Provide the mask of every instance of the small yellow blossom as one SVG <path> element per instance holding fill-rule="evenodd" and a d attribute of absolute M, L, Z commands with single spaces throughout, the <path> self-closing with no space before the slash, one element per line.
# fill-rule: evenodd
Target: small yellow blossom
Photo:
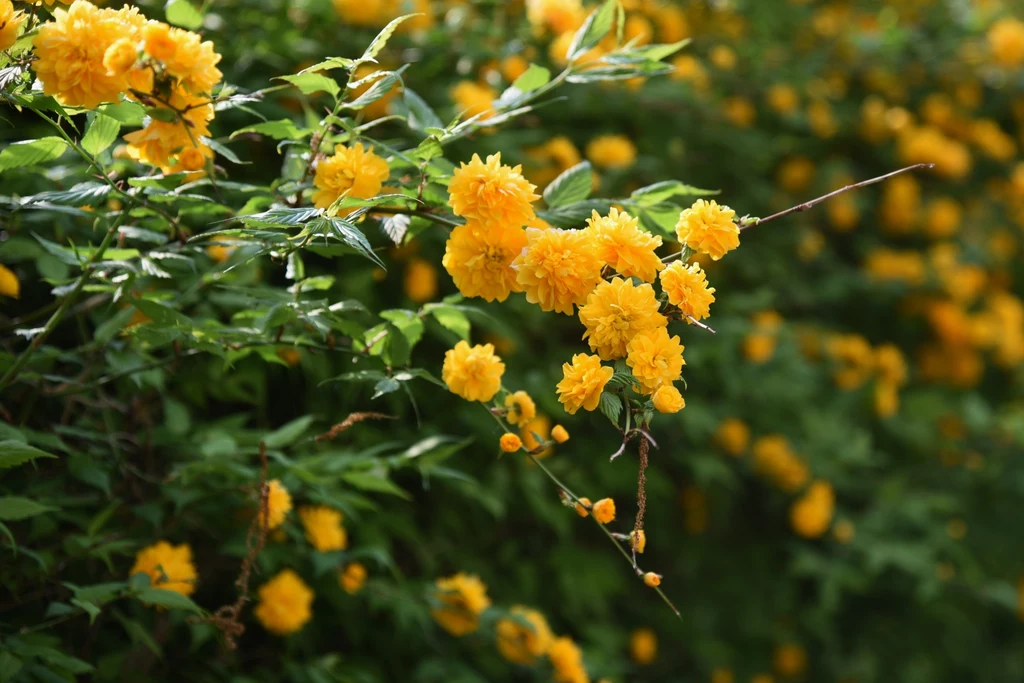
<path fill-rule="evenodd" d="M 773 655 L 773 667 L 777 675 L 784 677 L 794 677 L 800 675 L 806 670 L 807 664 L 807 656 L 805 650 L 800 645 L 793 643 L 787 643 L 777 647 Z"/>
<path fill-rule="evenodd" d="M 861 386 L 869 377 L 874 364 L 874 355 L 870 346 L 866 339 L 858 335 L 850 334 L 846 335 L 836 335 L 829 340 L 827 347 L 830 355 L 838 365 L 833 373 L 834 381 L 839 388 L 850 390 Z"/>
<path fill-rule="evenodd" d="M 641 393 L 651 394 L 664 385 L 669 385 L 680 378 L 685 361 L 683 357 L 684 348 L 677 336 L 669 337 L 666 327 L 656 327 L 639 331 L 628 341 L 626 362 L 640 385 Z M 677 402 L 671 396 L 663 399 L 673 404 Z"/>
<path fill-rule="evenodd" d="M 812 539 L 819 538 L 826 532 L 831 522 L 834 510 L 834 494 L 831 485 L 824 481 L 815 481 L 808 488 L 804 495 L 793 503 L 790 510 L 790 520 L 794 530 L 801 536 Z"/>
<path fill-rule="evenodd" d="M 646 546 L 647 538 L 644 530 L 631 531 L 629 535 L 631 549 L 635 549 L 639 553 L 644 553 Z"/>
<path fill-rule="evenodd" d="M 574 31 L 580 27 L 586 18 L 587 13 L 580 0 L 526 0 L 527 18 L 536 31 L 549 31 L 555 34 L 561 34 L 568 31 Z"/>
<path fill-rule="evenodd" d="M 627 353 L 627 345 L 638 333 L 667 326 L 667 319 L 659 313 L 659 305 L 652 287 L 647 283 L 635 287 L 632 280 L 617 277 L 609 282 L 603 282 L 595 288 L 579 311 L 580 320 L 586 328 L 583 338 L 588 341 L 592 350 L 596 351 L 603 360 L 612 360 L 625 357 Z"/>
<path fill-rule="evenodd" d="M 538 611 L 520 606 L 514 606 L 508 611 L 517 619 L 504 618 L 499 620 L 495 627 L 497 647 L 502 656 L 510 662 L 529 666 L 534 664 L 538 658 L 545 655 L 551 646 L 554 636 L 544 616 Z"/>
<path fill-rule="evenodd" d="M 376 27 L 384 24 L 388 20 L 385 4 L 382 0 L 332 0 L 335 11 L 343 22 L 353 26 Z"/>
<path fill-rule="evenodd" d="M 575 505 L 575 509 L 578 515 L 584 518 L 588 517 L 590 513 L 589 510 L 592 506 L 591 501 L 585 497 L 581 497 Z"/>
<path fill-rule="evenodd" d="M 987 34 L 989 46 L 995 63 L 1003 67 L 1011 69 L 1024 64 L 1024 22 L 1017 18 L 1011 16 L 1002 18 L 993 23 L 990 27 Z"/>
<path fill-rule="evenodd" d="M 522 176 L 521 166 L 510 167 L 501 163 L 501 154 L 488 155 L 485 163 L 475 153 L 470 162 L 464 163 L 454 172 L 449 185 L 450 205 L 454 213 L 478 224 L 487 230 L 501 227 L 522 228 L 532 221 L 535 216 L 532 204 L 540 197 L 534 193 L 535 187 Z"/>
<path fill-rule="evenodd" d="M 747 448 L 750 438 L 750 430 L 746 423 L 738 418 L 731 417 L 725 419 L 719 424 L 714 437 L 715 443 L 727 453 L 734 456 L 741 456 Z"/>
<path fill-rule="evenodd" d="M 567 442 L 570 438 L 568 431 L 561 425 L 559 424 L 554 426 L 551 432 L 551 437 L 559 444 Z"/>
<path fill-rule="evenodd" d="M 572 315 L 574 305 L 581 306 L 587 301 L 588 297 L 601 280 L 602 263 L 598 256 L 597 245 L 591 233 L 585 230 L 571 230 L 527 228 L 527 247 L 512 261 L 512 268 L 517 272 L 517 282 L 525 293 L 528 302 L 540 305 L 541 309 Z"/>
<path fill-rule="evenodd" d="M 662 576 L 653 572 L 646 572 L 643 577 L 644 583 L 649 587 L 660 587 Z"/>
<path fill-rule="evenodd" d="M 440 626 L 454 636 L 464 636 L 477 630 L 479 623 L 479 616 L 492 604 L 487 595 L 487 589 L 478 576 L 458 573 L 450 577 L 440 578 L 435 582 L 437 591 L 436 595 L 437 605 L 431 611 L 431 615 Z"/>
<path fill-rule="evenodd" d="M 293 570 L 286 568 L 258 589 L 259 602 L 254 611 L 254 615 L 267 630 L 277 635 L 284 636 L 298 631 L 312 618 L 311 605 L 314 598 L 314 593 Z"/>
<path fill-rule="evenodd" d="M 480 120 L 486 120 L 494 115 L 493 103 L 498 97 L 498 93 L 491 87 L 485 83 L 479 83 L 474 81 L 464 80 L 453 86 L 450 92 L 451 98 L 456 105 L 457 110 L 465 120 L 480 115 Z"/>
<path fill-rule="evenodd" d="M 653 282 L 659 271 L 666 267 L 654 251 L 662 245 L 662 238 L 641 230 L 638 225 L 638 219 L 613 207 L 607 217 L 601 217 L 595 210 L 588 222 L 588 227 L 597 237 L 599 258 L 623 277 L 637 277 L 645 282 Z"/>
<path fill-rule="evenodd" d="M 299 509 L 298 514 L 304 528 L 306 538 L 319 552 L 326 552 L 345 549 L 348 543 L 346 531 L 342 525 L 343 517 L 341 512 L 326 506 L 305 506 Z"/>
<path fill-rule="evenodd" d="M 622 135 L 604 135 L 593 139 L 586 147 L 586 156 L 595 166 L 601 169 L 626 169 L 635 163 L 637 152 L 636 148 L 630 139 Z"/>
<path fill-rule="evenodd" d="M 266 515 L 260 514 L 260 524 L 271 530 L 278 528 L 283 522 L 287 514 L 292 508 L 292 500 L 289 493 L 279 480 L 275 479 L 268 482 L 267 510 Z"/>
<path fill-rule="evenodd" d="M 792 450 L 789 443 L 782 435 L 769 435 L 757 439 L 753 445 L 754 466 L 758 472 L 769 479 L 785 492 L 794 493 L 800 489 L 807 481 L 810 475 L 806 464 Z"/>
<path fill-rule="evenodd" d="M 12 270 L 1 264 L 0 265 L 0 295 L 16 299 L 20 297 L 20 282 L 17 276 Z"/>
<path fill-rule="evenodd" d="M 676 232 L 680 242 L 698 252 L 707 254 L 717 261 L 728 252 L 739 246 L 739 227 L 734 221 L 735 212 L 727 206 L 720 206 L 713 199 L 709 202 L 699 198 L 690 208 L 683 211 L 676 226 Z"/>
<path fill-rule="evenodd" d="M 640 628 L 633 631 L 630 638 L 630 655 L 634 662 L 640 665 L 647 665 L 653 662 L 657 654 L 657 638 L 653 630 L 646 628 Z"/>
<path fill-rule="evenodd" d="M 659 413 L 668 414 L 673 414 L 678 412 L 685 407 L 685 400 L 679 391 L 674 385 L 667 384 L 658 388 L 654 393 L 652 397 L 654 407 Z"/>
<path fill-rule="evenodd" d="M 613 368 L 602 366 L 600 357 L 593 355 L 575 354 L 572 359 L 572 363 L 563 363 L 563 378 L 557 386 L 559 400 L 569 414 L 574 414 L 581 408 L 593 412 L 598 406 L 604 387 L 614 374 Z"/>
<path fill-rule="evenodd" d="M 518 435 L 511 433 L 504 433 L 500 439 L 500 447 L 503 452 L 510 453 L 517 452 L 522 446 L 522 441 Z"/>
<path fill-rule="evenodd" d="M 407 263 L 404 279 L 404 290 L 409 299 L 416 303 L 423 303 L 431 301 L 437 295 L 438 287 L 437 271 L 433 264 L 423 259 L 413 258 Z"/>
<path fill-rule="evenodd" d="M 139 551 L 134 564 L 128 575 L 145 574 L 149 576 L 152 587 L 175 592 L 188 597 L 194 592 L 197 572 L 192 560 L 192 551 L 188 544 L 173 546 L 166 541 L 160 541 Z"/>
<path fill-rule="evenodd" d="M 495 355 L 493 344 L 476 345 L 472 347 L 464 340 L 458 342 L 455 347 L 446 352 L 442 370 L 442 378 L 451 392 L 467 400 L 486 402 L 490 401 L 501 387 L 501 378 L 505 370 L 505 364 Z"/>
<path fill-rule="evenodd" d="M 616 512 L 614 500 L 610 498 L 606 498 L 600 500 L 593 504 L 592 511 L 596 520 L 602 524 L 607 524 L 614 521 Z"/>
<path fill-rule="evenodd" d="M 782 322 L 781 316 L 774 311 L 767 310 L 756 313 L 752 318 L 752 331 L 744 339 L 743 348 L 744 356 L 753 363 L 760 364 L 768 361 L 774 355 Z"/>
<path fill-rule="evenodd" d="M 0 0 L 0 51 L 8 50 L 17 40 L 19 29 L 26 17 L 23 11 L 15 11 L 11 0 Z"/>
<path fill-rule="evenodd" d="M 556 683 L 589 683 L 589 677 L 584 667 L 580 648 L 568 637 L 563 636 L 555 639 L 549 648 L 548 657 L 554 670 L 554 679 Z"/>
<path fill-rule="evenodd" d="M 526 391 L 517 391 L 505 397 L 504 405 L 507 410 L 506 421 L 510 424 L 521 427 L 530 423 L 537 415 L 535 403 Z"/>
<path fill-rule="evenodd" d="M 371 148 L 364 148 L 360 142 L 352 146 L 335 145 L 334 154 L 318 162 L 313 184 L 316 189 L 312 197 L 315 207 L 325 210 L 341 197 L 364 199 L 372 198 L 380 193 L 382 187 L 390 172 L 386 161 L 375 154 Z M 338 213 L 345 214 L 355 209 L 348 209 Z"/>
<path fill-rule="evenodd" d="M 364 565 L 357 562 L 353 562 L 348 564 L 345 568 L 339 575 L 339 584 L 348 594 L 355 594 L 359 592 L 365 583 L 368 573 Z"/>
<path fill-rule="evenodd" d="M 710 316 L 710 306 L 715 300 L 714 294 L 716 290 L 708 285 L 705 273 L 696 262 L 686 267 L 681 261 L 676 261 L 660 273 L 659 277 L 662 288 L 668 297 L 669 303 L 679 308 L 682 313 L 690 318 L 701 320 Z"/>
<path fill-rule="evenodd" d="M 535 452 L 544 442 L 548 441 L 552 434 L 551 421 L 547 416 L 541 415 L 536 415 L 538 416 L 525 425 L 520 427 L 520 435 L 524 448 L 532 453 L 536 458 L 541 459 L 549 456 L 554 450 L 549 448 L 539 452 Z"/>

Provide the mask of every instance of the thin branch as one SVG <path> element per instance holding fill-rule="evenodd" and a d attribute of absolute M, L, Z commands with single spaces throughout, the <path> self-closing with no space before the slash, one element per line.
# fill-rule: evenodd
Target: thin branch
<path fill-rule="evenodd" d="M 436 214 L 428 210 L 416 209 L 407 209 L 403 207 L 386 207 L 379 206 L 370 208 L 370 213 L 389 214 L 389 215 L 402 214 L 419 217 L 434 222 L 451 229 L 461 225 L 459 222 Z"/>
<path fill-rule="evenodd" d="M 689 321 L 692 324 L 713 334 L 717 334 L 717 332 L 712 328 L 704 323 L 701 322 L 697 319 L 689 314 L 685 314 L 685 316 Z"/>
<path fill-rule="evenodd" d="M 878 183 L 905 172 L 921 169 L 928 169 L 933 168 L 935 164 L 925 163 L 920 163 L 899 169 L 890 173 L 846 186 L 819 197 L 764 218 L 754 218 L 746 219 L 740 222 L 739 229 L 744 230 L 794 213 L 806 211 L 816 205 L 848 191 Z"/>

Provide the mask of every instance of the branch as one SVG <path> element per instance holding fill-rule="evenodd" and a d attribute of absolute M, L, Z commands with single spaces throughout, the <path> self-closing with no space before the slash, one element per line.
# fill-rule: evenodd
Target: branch
<path fill-rule="evenodd" d="M 928 169 L 933 168 L 935 164 L 921 163 L 899 169 L 890 173 L 849 185 L 819 197 L 764 218 L 751 218 L 740 221 L 739 230 L 744 230 L 769 221 L 784 217 L 790 214 L 805 211 L 818 204 L 848 191 L 878 183 L 905 172 L 921 169 Z"/>

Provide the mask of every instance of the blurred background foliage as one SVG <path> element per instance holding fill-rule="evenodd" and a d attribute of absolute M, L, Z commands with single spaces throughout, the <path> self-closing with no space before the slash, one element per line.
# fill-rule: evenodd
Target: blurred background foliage
<path fill-rule="evenodd" d="M 171 279 L 139 272 L 133 284 L 215 335 L 214 321 L 252 324 L 254 338 L 293 342 L 178 353 L 172 320 L 153 319 L 133 334 L 119 333 L 136 311 L 97 289 L 37 354 L 30 373 L 4 391 L 0 438 L 60 455 L 3 471 L 0 489 L 54 508 L 0 526 L 0 681 L 99 680 L 482 681 L 549 680 L 551 668 L 508 663 L 495 646 L 495 622 L 511 605 L 529 605 L 582 648 L 588 676 L 595 681 L 814 681 L 998 682 L 1024 679 L 1020 585 L 1024 558 L 1013 524 L 1024 498 L 1024 304 L 1020 247 L 1024 218 L 1024 27 L 1021 6 L 1007 0 L 628 2 L 623 35 L 642 44 L 690 40 L 663 77 L 564 86 L 546 106 L 445 148 L 451 163 L 498 151 L 540 187 L 585 158 L 594 166 L 594 197 L 618 197 L 667 178 L 713 190 L 740 215 L 763 216 L 910 163 L 936 164 L 743 233 L 741 248 L 720 262 L 701 261 L 717 291 L 708 332 L 686 332 L 686 409 L 654 422 L 643 563 L 660 572 L 681 620 L 644 587 L 596 530 L 565 507 L 536 465 L 497 452 L 498 428 L 480 409 L 419 378 L 375 399 L 375 382 L 335 381 L 349 373 L 384 369 L 380 358 L 331 347 L 288 305 L 295 267 L 325 278 L 307 308 L 348 301 L 339 336 L 360 336 L 381 322 L 378 312 L 442 303 L 422 318 L 409 365 L 439 375 L 443 353 L 462 336 L 494 343 L 508 366 L 505 384 L 529 391 L 543 416 L 538 433 L 559 422 L 572 434 L 544 462 L 578 494 L 615 498 L 624 530 L 634 515 L 636 453 L 608 462 L 620 438 L 599 412 L 566 416 L 553 391 L 562 363 L 581 347 L 579 323 L 540 312 L 516 295 L 503 304 L 462 301 L 440 264 L 446 233 L 415 217 L 397 247 L 380 231 L 365 229 L 387 270 L 367 260 L 306 252 L 298 265 L 223 247 L 192 248 L 187 265 L 166 263 Z M 225 82 L 246 93 L 331 56 L 355 58 L 391 18 L 415 11 L 377 59 L 384 68 L 405 67 L 402 86 L 363 111 L 362 120 L 409 114 L 412 91 L 446 120 L 483 111 L 533 62 L 558 70 L 572 34 L 590 10 L 568 0 L 450 2 L 391 0 L 219 0 L 203 5 L 202 32 L 221 52 Z M 208 612 L 232 601 L 260 473 L 259 440 L 267 440 L 270 472 L 299 503 L 323 503 L 344 511 L 349 548 L 332 554 L 313 552 L 293 511 L 257 559 L 253 589 L 289 566 L 315 591 L 311 621 L 287 639 L 267 633 L 246 609 L 237 649 L 228 650 L 216 627 L 135 600 L 91 601 L 75 588 L 126 581 L 137 551 L 161 539 L 191 546 L 199 578 L 193 601 Z M 70 276 L 70 266 L 30 235 L 61 243 L 89 241 L 87 215 L 23 210 L 15 198 L 87 180 L 89 169 L 66 156 L 61 164 L 4 174 L 0 260 L 22 287 L 2 304 L 4 363 L 26 345 L 16 334 Z M 283 87 L 218 115 L 213 132 L 245 164 L 219 160 L 233 181 L 266 186 L 301 169 L 302 137 L 236 132 L 265 118 L 312 130 L 326 113 L 323 99 Z M 432 582 L 460 571 L 480 576 L 493 603 L 474 634 L 454 638 L 430 620 Z M 35 118 L 8 107 L 3 141 L 48 135 Z M 310 440 L 353 413 L 368 409 L 399 419 L 360 422 L 326 444 Z M 338 586 L 338 569 L 363 563 L 370 578 L 354 595 Z M 405 121 L 382 120 L 371 134 L 386 145 L 409 139 Z M 191 233 L 218 229 L 220 217 L 200 212 L 182 216 Z M 148 17 L 163 18 L 162 3 L 140 2 Z"/>

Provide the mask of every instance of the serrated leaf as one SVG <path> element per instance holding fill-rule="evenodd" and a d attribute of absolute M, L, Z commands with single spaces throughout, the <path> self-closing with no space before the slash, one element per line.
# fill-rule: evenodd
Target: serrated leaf
<path fill-rule="evenodd" d="M 573 38 L 567 54 L 570 63 L 596 45 L 608 34 L 612 27 L 618 0 L 607 0 L 602 6 L 590 14 L 584 23 L 577 31 Z"/>
<path fill-rule="evenodd" d="M 279 77 L 276 79 L 285 81 L 295 86 L 304 94 L 308 95 L 322 91 L 328 93 L 335 98 L 341 89 L 337 82 L 330 78 L 320 73 L 310 72 Z"/>
<path fill-rule="evenodd" d="M 0 174 L 7 170 L 39 164 L 56 159 L 62 155 L 68 144 L 60 137 L 45 137 L 39 139 L 15 142 L 9 145 L 0 152 Z"/>
<path fill-rule="evenodd" d="M 15 521 L 25 519 L 59 509 L 52 506 L 41 504 L 33 500 L 27 498 L 15 496 L 2 496 L 0 499 L 0 520 L 5 521 Z"/>
<path fill-rule="evenodd" d="M 409 19 L 416 16 L 421 16 L 421 14 L 408 14 L 396 18 L 391 21 L 380 31 L 367 48 L 359 59 L 358 63 L 370 62 L 374 61 L 376 56 L 386 45 L 388 41 L 400 24 Z"/>
<path fill-rule="evenodd" d="M 246 164 L 250 162 L 244 162 L 238 158 L 236 154 L 229 148 L 225 145 L 211 138 L 201 136 L 200 141 L 208 146 L 217 154 L 225 158 L 235 164 Z"/>
<path fill-rule="evenodd" d="M 390 92 L 399 81 L 398 75 L 394 72 L 388 71 L 367 90 L 353 101 L 345 105 L 348 109 L 358 110 L 363 108 L 382 98 Z"/>
<path fill-rule="evenodd" d="M 203 25 L 203 15 L 192 3 L 187 0 L 169 0 L 165 6 L 165 12 L 166 20 L 169 24 L 194 31 L 200 29 Z"/>
<path fill-rule="evenodd" d="M 23 442 L 15 440 L 5 440 L 0 442 L 0 469 L 7 469 L 12 468 L 39 458 L 56 458 L 56 456 L 38 449 Z"/>
<path fill-rule="evenodd" d="M 581 227 L 586 220 L 591 217 L 593 210 L 605 215 L 610 209 L 610 202 L 606 200 L 585 200 L 580 202 L 558 207 L 545 211 L 538 211 L 538 216 L 553 226 L 561 228 L 574 228 Z"/>
<path fill-rule="evenodd" d="M 688 185 L 676 180 L 669 180 L 656 183 L 638 189 L 631 193 L 630 198 L 639 205 L 646 207 L 653 206 L 676 196 L 691 196 L 717 194 L 717 190 L 707 190 Z"/>
<path fill-rule="evenodd" d="M 374 252 L 364 233 L 352 223 L 337 217 L 328 219 L 320 219 L 327 224 L 330 234 L 355 250 L 360 254 L 372 261 L 384 269 L 384 264 Z"/>
<path fill-rule="evenodd" d="M 298 418 L 284 425 L 266 436 L 263 440 L 268 448 L 279 449 L 291 446 L 307 431 L 315 418 L 311 415 L 307 415 Z"/>
<path fill-rule="evenodd" d="M 174 610 L 181 610 L 195 613 L 202 614 L 203 610 L 193 601 L 188 597 L 174 591 L 157 588 L 145 588 L 137 593 L 136 597 L 145 604 L 159 606 Z"/>
<path fill-rule="evenodd" d="M 314 208 L 292 208 L 282 207 L 270 209 L 260 213 L 240 216 L 238 217 L 247 225 L 293 227 L 305 223 L 313 217 L 320 215 L 322 210 Z"/>
<path fill-rule="evenodd" d="M 592 168 L 589 162 L 584 161 L 563 172 L 548 185 L 543 194 L 545 201 L 549 207 L 554 208 L 571 204 L 587 199 L 590 194 L 592 186 Z"/>
<path fill-rule="evenodd" d="M 79 207 L 99 203 L 113 190 L 109 184 L 87 181 L 74 186 L 70 190 L 56 191 L 48 191 L 27 197 L 23 201 L 27 203 L 46 203 L 58 205 Z"/>
<path fill-rule="evenodd" d="M 331 57 L 325 60 L 306 68 L 299 72 L 300 74 L 311 73 L 327 70 L 340 69 L 351 69 L 355 64 L 355 60 L 338 57 Z"/>
<path fill-rule="evenodd" d="M 438 305 L 431 307 L 430 312 L 439 324 L 458 335 L 462 339 L 468 341 L 471 327 L 470 322 L 466 315 L 460 310 L 452 306 Z"/>
<path fill-rule="evenodd" d="M 400 245 L 403 240 L 411 221 L 411 217 L 404 214 L 394 214 L 396 215 L 385 216 L 381 221 L 381 229 L 396 245 Z"/>
<path fill-rule="evenodd" d="M 81 147 L 94 156 L 107 149 L 117 138 L 120 131 L 120 122 L 108 116 L 98 113 L 93 119 L 80 143 Z"/>
<path fill-rule="evenodd" d="M 283 120 L 269 121 L 247 126 L 238 130 L 231 134 L 230 140 L 244 134 L 251 133 L 267 136 L 275 140 L 299 140 L 311 134 L 310 129 L 299 129 L 291 119 L 281 119 Z"/>
<path fill-rule="evenodd" d="M 618 420 L 622 410 L 622 403 L 620 397 L 605 390 L 601 395 L 599 403 L 599 409 L 613 424 L 618 425 Z"/>
<path fill-rule="evenodd" d="M 424 131 L 428 128 L 443 128 L 443 123 L 431 107 L 419 95 L 409 88 L 406 88 L 403 95 L 403 100 L 409 111 L 408 124 L 413 130 Z"/>
<path fill-rule="evenodd" d="M 529 93 L 545 85 L 550 82 L 550 70 L 535 64 L 530 64 L 526 71 L 515 80 L 512 86 L 522 93 Z"/>
<path fill-rule="evenodd" d="M 410 501 L 411 496 L 404 490 L 399 487 L 386 477 L 386 474 L 378 474 L 370 472 L 351 472 L 342 476 L 343 480 L 359 489 L 364 490 L 394 495 Z"/>

